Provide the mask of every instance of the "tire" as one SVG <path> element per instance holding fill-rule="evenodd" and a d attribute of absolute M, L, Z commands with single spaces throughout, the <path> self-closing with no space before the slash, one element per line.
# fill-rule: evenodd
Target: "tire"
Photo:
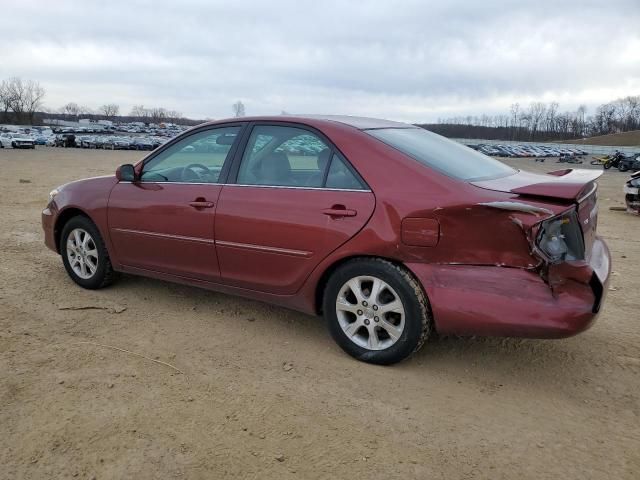
<path fill-rule="evenodd" d="M 323 297 L 323 310 L 329 331 L 336 342 L 346 353 L 361 361 L 382 365 L 389 365 L 402 361 L 420 349 L 433 330 L 433 322 L 429 302 L 419 282 L 405 269 L 386 260 L 370 258 L 362 258 L 349 261 L 337 269 L 328 280 Z M 371 291 L 377 284 L 379 289 L 375 299 L 371 299 Z M 390 308 L 392 303 L 398 307 L 385 312 L 385 307 Z"/>
<path fill-rule="evenodd" d="M 72 218 L 65 224 L 61 234 L 60 249 L 64 266 L 68 274 L 75 283 L 86 289 L 98 289 L 110 285 L 115 279 L 116 273 L 113 269 L 105 244 L 95 224 L 88 218 L 84 216 L 77 216 Z M 81 260 L 72 264 L 72 258 L 80 258 Z M 90 236 L 86 243 L 83 233 Z M 92 271 L 91 265 L 96 266 Z"/>
<path fill-rule="evenodd" d="M 625 172 L 629 170 L 629 169 L 626 163 L 620 163 L 618 167 L 619 171 L 621 172 Z"/>
<path fill-rule="evenodd" d="M 612 165 L 610 162 L 606 162 L 603 164 L 603 168 L 606 170 L 610 169 Z"/>

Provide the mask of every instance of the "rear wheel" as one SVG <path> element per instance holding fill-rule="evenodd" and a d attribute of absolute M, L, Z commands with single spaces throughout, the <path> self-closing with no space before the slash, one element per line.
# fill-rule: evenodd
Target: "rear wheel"
<path fill-rule="evenodd" d="M 65 225 L 62 231 L 60 245 L 60 249 L 65 269 L 74 282 L 86 289 L 98 289 L 110 285 L 115 278 L 115 273 L 112 267 L 107 250 L 98 229 L 91 220 L 83 216 L 76 216 L 69 220 Z"/>
<path fill-rule="evenodd" d="M 625 172 L 630 169 L 629 168 L 627 164 L 622 162 L 621 162 L 618 167 L 619 171 L 621 172 Z"/>
<path fill-rule="evenodd" d="M 432 330 L 432 321 L 428 301 L 418 281 L 405 269 L 385 260 L 364 258 L 353 260 L 343 265 L 330 277 L 324 293 L 323 309 L 330 333 L 343 350 L 357 359 L 371 363 L 387 365 L 401 361 L 420 349 Z"/>

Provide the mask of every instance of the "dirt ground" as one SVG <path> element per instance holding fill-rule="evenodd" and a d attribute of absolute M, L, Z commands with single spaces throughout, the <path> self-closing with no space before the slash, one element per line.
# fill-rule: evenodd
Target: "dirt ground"
<path fill-rule="evenodd" d="M 621 190 L 626 174 L 606 172 L 600 182 L 599 232 L 607 239 L 613 256 L 612 288 L 595 327 L 572 339 L 548 341 L 507 339 L 449 338 L 431 340 L 413 359 L 392 367 L 369 366 L 351 359 L 334 344 L 319 319 L 256 302 L 148 279 L 126 276 L 110 288 L 99 291 L 82 291 L 66 276 L 60 258 L 43 246 L 40 213 L 51 189 L 70 180 L 113 172 L 117 165 L 139 159 L 138 152 L 70 150 L 39 147 L 34 151 L 0 150 L 0 478 L 158 478 L 267 478 L 575 479 L 640 479 L 640 218 L 608 209 L 623 203 Z M 559 168 L 555 161 L 512 160 L 520 168 L 541 171 Z M 146 358 L 97 344 L 128 350 Z"/>

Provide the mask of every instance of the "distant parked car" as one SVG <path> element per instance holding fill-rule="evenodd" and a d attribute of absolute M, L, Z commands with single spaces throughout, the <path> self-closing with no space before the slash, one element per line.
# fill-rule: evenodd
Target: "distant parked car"
<path fill-rule="evenodd" d="M 130 148 L 130 142 L 127 138 L 119 137 L 110 137 L 105 140 L 103 148 L 105 149 L 118 150 L 126 150 Z"/>
<path fill-rule="evenodd" d="M 105 137 L 99 136 L 97 136 L 93 138 L 93 142 L 91 144 L 90 148 L 100 149 L 104 148 L 105 140 L 106 142 Z"/>
<path fill-rule="evenodd" d="M 130 145 L 130 149 L 137 150 L 152 150 L 155 148 L 153 143 L 150 139 L 141 137 L 138 137 L 133 140 Z"/>
<path fill-rule="evenodd" d="M 30 137 L 24 134 L 12 133 L 4 133 L 0 135 L 0 148 L 16 148 L 35 149 L 35 141 Z"/>
<path fill-rule="evenodd" d="M 89 148 L 89 143 L 92 138 L 92 137 L 85 135 L 81 136 L 76 137 L 76 146 L 80 148 Z"/>

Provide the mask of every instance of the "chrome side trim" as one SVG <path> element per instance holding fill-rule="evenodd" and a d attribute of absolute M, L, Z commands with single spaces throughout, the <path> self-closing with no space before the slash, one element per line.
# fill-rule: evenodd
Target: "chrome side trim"
<path fill-rule="evenodd" d="M 281 248 L 250 244 L 216 240 L 216 245 L 224 246 L 234 248 L 278 254 L 298 257 L 307 258 L 312 257 L 313 252 Z"/>
<path fill-rule="evenodd" d="M 242 184 L 229 184 L 213 183 L 205 182 L 207 183 L 191 182 L 141 182 L 119 181 L 119 183 L 126 184 L 136 183 L 137 184 L 154 184 L 163 185 L 167 184 L 188 185 L 209 185 L 231 187 L 251 187 L 262 188 L 285 189 L 309 190 L 332 191 L 371 193 L 373 192 L 369 189 L 349 189 L 331 188 L 315 187 L 293 186 L 256 185 Z"/>
<path fill-rule="evenodd" d="M 213 244 L 215 243 L 213 239 L 209 239 L 196 237 L 183 236 L 179 235 L 169 234 L 154 232 L 133 230 L 131 229 L 114 228 L 113 230 L 122 233 L 124 233 L 145 236 L 157 238 L 161 238 L 177 240 L 194 242 L 198 243 Z"/>
<path fill-rule="evenodd" d="M 246 187 L 267 188 L 286 189 L 309 190 L 333 191 L 354 192 L 370 193 L 373 192 L 369 189 L 346 189 L 334 188 L 314 187 L 292 186 L 283 186 L 261 185 L 239 184 L 225 184 L 225 186 L 232 187 Z"/>
<path fill-rule="evenodd" d="M 202 182 L 148 182 L 140 181 L 136 182 L 126 181 L 119 181 L 119 183 L 126 184 L 133 184 L 131 183 L 140 184 L 157 184 L 161 185 L 168 184 L 191 185 L 205 185 L 220 186 L 224 186 L 225 184 L 216 183 Z"/>

